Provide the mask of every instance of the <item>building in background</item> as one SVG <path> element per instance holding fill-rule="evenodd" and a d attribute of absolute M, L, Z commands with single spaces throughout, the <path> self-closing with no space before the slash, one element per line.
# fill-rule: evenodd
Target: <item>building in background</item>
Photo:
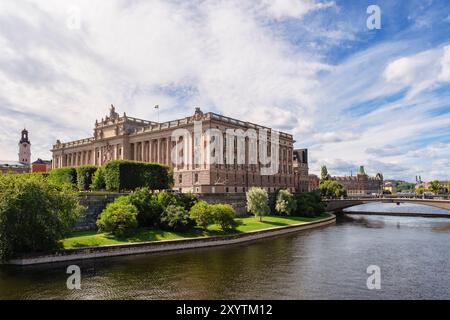
<path fill-rule="evenodd" d="M 309 171 L 308 164 L 308 149 L 295 149 L 293 152 L 293 169 L 295 185 L 294 187 L 296 192 L 309 192 L 309 179 L 308 175 Z"/>
<path fill-rule="evenodd" d="M 309 174 L 308 177 L 308 191 L 310 192 L 319 189 L 320 182 L 320 178 L 317 175 L 313 174 Z"/>
<path fill-rule="evenodd" d="M 27 129 L 23 129 L 21 133 L 21 138 L 18 145 L 19 147 L 18 157 L 18 161 L 8 160 L 0 160 L 0 173 L 4 174 L 9 173 L 13 173 L 17 174 L 24 173 L 30 173 L 31 149 L 31 144 L 29 140 L 28 133 Z"/>
<path fill-rule="evenodd" d="M 346 188 L 348 196 L 363 196 L 367 195 L 382 194 L 383 190 L 383 176 L 381 173 L 377 173 L 375 177 L 370 177 L 365 173 L 364 166 L 360 166 L 357 175 L 355 176 L 334 177 L 334 179 Z"/>
<path fill-rule="evenodd" d="M 386 191 L 391 194 L 396 194 L 397 192 L 397 188 L 395 182 L 391 181 L 385 181 L 384 184 L 384 191 Z"/>
<path fill-rule="evenodd" d="M 31 172 L 35 173 L 38 172 L 47 172 L 51 170 L 52 168 L 52 161 L 48 160 L 43 160 L 39 158 L 31 164 Z"/>
<path fill-rule="evenodd" d="M 93 137 L 64 143 L 58 140 L 51 151 L 53 155 L 53 168 L 87 165 L 103 165 L 112 160 L 118 159 L 160 163 L 165 164 L 173 168 L 174 176 L 174 187 L 182 192 L 211 193 L 246 192 L 250 187 L 257 186 L 264 188 L 269 192 L 274 192 L 281 188 L 286 188 L 293 192 L 302 190 L 307 191 L 308 185 L 307 153 L 299 153 L 298 164 L 298 180 L 293 170 L 293 148 L 294 140 L 291 134 L 279 132 L 279 147 L 278 151 L 280 164 L 278 173 L 271 175 L 260 175 L 261 164 L 249 164 L 247 152 L 245 156 L 245 164 L 230 163 L 218 164 L 196 164 L 182 163 L 174 166 L 171 160 L 172 156 L 172 151 L 179 143 L 183 143 L 183 139 L 176 141 L 171 141 L 173 130 L 186 129 L 194 140 L 194 122 L 201 122 L 203 132 L 207 129 L 218 129 L 224 136 L 224 156 L 227 150 L 225 129 L 256 130 L 267 130 L 268 139 L 267 143 L 268 153 L 271 153 L 270 140 L 272 129 L 248 122 L 230 118 L 212 112 L 204 113 L 197 107 L 193 115 L 185 118 L 162 123 L 129 117 L 125 113 L 120 116 L 112 105 L 109 115 L 95 122 L 94 133 Z M 194 149 L 194 145 L 206 146 L 206 139 L 192 143 L 191 153 Z M 236 159 L 236 141 L 233 150 Z M 245 140 L 246 150 L 249 143 Z M 301 190 L 295 190 L 298 186 Z"/>

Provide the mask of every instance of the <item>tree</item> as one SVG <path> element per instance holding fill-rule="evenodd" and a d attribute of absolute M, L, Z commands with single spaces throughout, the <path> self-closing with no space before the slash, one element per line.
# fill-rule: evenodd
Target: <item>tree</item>
<path fill-rule="evenodd" d="M 267 191 L 261 188 L 257 187 L 253 187 L 246 193 L 247 205 L 247 210 L 255 215 L 255 217 L 259 217 L 262 223 L 262 216 L 270 214 L 270 209 L 268 203 L 268 195 Z"/>
<path fill-rule="evenodd" d="M 324 164 L 321 168 L 321 180 L 323 181 L 331 179 L 331 177 L 328 172 L 327 168 Z"/>
<path fill-rule="evenodd" d="M 326 180 L 321 182 L 319 188 L 323 197 L 335 199 L 333 198 L 340 198 L 347 195 L 347 192 L 345 188 L 335 180 Z"/>
<path fill-rule="evenodd" d="M 60 185 L 47 180 L 41 175 L 33 175 L 0 175 L 0 260 L 5 260 L 22 254 L 55 249 L 59 247 L 59 240 L 63 239 L 66 233 L 72 230 L 80 214 L 82 209 L 78 202 L 78 197 L 70 185 Z"/>
<path fill-rule="evenodd" d="M 436 195 L 444 188 L 438 180 L 434 180 L 429 183 L 429 188 L 431 192 Z"/>
<path fill-rule="evenodd" d="M 189 213 L 191 218 L 196 221 L 197 224 L 205 229 L 207 229 L 208 225 L 213 223 L 214 221 L 214 217 L 211 210 L 211 205 L 204 201 L 200 201 L 191 207 L 191 208 Z"/>
<path fill-rule="evenodd" d="M 160 220 L 160 217 L 164 210 L 158 200 L 157 195 L 153 193 L 147 186 L 143 188 L 139 188 L 134 191 L 130 194 L 129 199 L 130 203 L 134 205 L 138 210 L 138 214 L 137 219 L 140 227 L 152 227 L 158 224 Z"/>
<path fill-rule="evenodd" d="M 138 225 L 137 217 L 138 213 L 138 209 L 133 205 L 129 202 L 129 197 L 123 196 L 118 198 L 113 202 L 108 204 L 106 208 L 102 212 L 99 217 L 97 221 L 97 226 L 99 227 L 99 231 L 103 232 L 107 232 L 119 237 L 123 237 L 129 235 Z"/>
<path fill-rule="evenodd" d="M 293 195 L 289 191 L 285 189 L 280 189 L 277 195 L 275 208 L 277 212 L 281 215 L 289 215 L 296 210 L 296 202 Z"/>
<path fill-rule="evenodd" d="M 195 226 L 195 221 L 189 217 L 189 213 L 183 206 L 170 204 L 172 205 L 167 206 L 161 216 L 160 223 L 162 228 L 167 230 L 176 231 L 185 231 L 190 229 Z"/>
<path fill-rule="evenodd" d="M 235 211 L 233 207 L 231 205 L 227 204 L 213 204 L 215 205 L 211 205 L 211 212 L 215 223 L 219 225 L 222 231 L 224 231 L 235 228 L 237 224 L 235 220 Z"/>
<path fill-rule="evenodd" d="M 423 195 L 427 190 L 427 189 L 423 187 L 420 187 L 416 189 L 416 193 L 419 195 Z"/>
<path fill-rule="evenodd" d="M 97 191 L 104 190 L 106 189 L 105 174 L 104 167 L 99 167 L 95 172 L 92 177 L 92 182 L 91 187 L 90 185 L 91 190 Z"/>
<path fill-rule="evenodd" d="M 447 184 L 447 193 L 450 193 L 450 179 Z"/>

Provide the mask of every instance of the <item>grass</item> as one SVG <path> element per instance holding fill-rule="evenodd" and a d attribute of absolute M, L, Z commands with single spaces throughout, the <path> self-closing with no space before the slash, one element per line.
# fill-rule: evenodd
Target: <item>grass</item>
<path fill-rule="evenodd" d="M 68 237 L 61 241 L 65 249 L 81 247 L 133 243 L 151 241 L 171 240 L 178 239 L 226 235 L 247 232 L 275 227 L 306 223 L 324 218 L 330 215 L 325 213 L 317 217 L 312 218 L 304 217 L 291 217 L 269 216 L 264 217 L 263 222 L 259 222 L 259 218 L 251 217 L 240 218 L 236 219 L 239 224 L 236 229 L 228 232 L 221 231 L 217 225 L 212 225 L 206 230 L 199 228 L 184 232 L 176 232 L 144 228 L 138 229 L 136 233 L 126 238 L 118 238 L 112 235 L 105 233 L 98 233 L 95 231 L 79 231 L 69 234 Z"/>

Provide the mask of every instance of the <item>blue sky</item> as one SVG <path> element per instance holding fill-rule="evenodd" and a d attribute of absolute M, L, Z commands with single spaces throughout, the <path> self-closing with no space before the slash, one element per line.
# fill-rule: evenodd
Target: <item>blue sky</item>
<path fill-rule="evenodd" d="M 106 114 L 112 102 L 120 112 L 156 121 L 154 105 L 160 104 L 160 121 L 191 115 L 195 106 L 294 133 L 297 147 L 310 148 L 311 172 L 318 172 L 320 165 L 325 164 L 333 175 L 348 175 L 363 164 L 371 175 L 381 171 L 385 177 L 412 180 L 419 174 L 425 180 L 450 178 L 450 3 L 446 1 L 335 1 L 321 0 L 187 1 L 125 1 L 79 0 L 69 3 L 54 0 L 26 1 L 0 1 L 0 159 L 16 159 L 20 131 L 24 125 L 30 130 L 33 158 L 51 158 L 49 150 L 57 138 L 64 141 L 91 136 L 94 122 Z M 366 25 L 368 6 L 374 4 L 381 8 L 381 30 L 369 30 Z"/>

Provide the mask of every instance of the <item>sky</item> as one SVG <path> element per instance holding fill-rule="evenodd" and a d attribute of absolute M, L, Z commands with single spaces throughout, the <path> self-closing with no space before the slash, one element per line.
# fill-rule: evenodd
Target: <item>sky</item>
<path fill-rule="evenodd" d="M 160 106 L 160 121 L 167 121 L 192 115 L 195 107 L 267 126 L 294 134 L 296 148 L 309 148 L 310 172 L 317 173 L 324 164 L 332 175 L 351 175 L 362 164 L 371 176 L 381 171 L 385 178 L 413 181 L 418 174 L 426 181 L 434 179 L 450 179 L 450 2 L 446 0 L 370 1 L 289 0 L 218 1 L 60 0 L 18 1 L 0 0 L 0 160 L 16 160 L 21 129 L 27 127 L 32 145 L 32 159 L 51 159 L 50 149 L 57 139 L 68 141 L 92 136 L 94 123 L 106 115 L 110 104 L 115 104 L 117 112 L 140 118 L 157 121 L 156 105 Z M 381 10 L 381 29 L 369 29 L 367 7 L 376 4 Z"/>

